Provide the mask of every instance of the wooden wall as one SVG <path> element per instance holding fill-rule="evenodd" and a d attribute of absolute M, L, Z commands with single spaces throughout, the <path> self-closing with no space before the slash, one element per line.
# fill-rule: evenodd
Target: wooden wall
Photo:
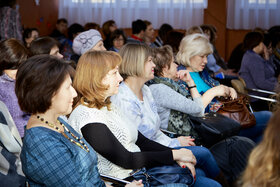
<path fill-rule="evenodd" d="M 55 27 L 56 22 L 58 18 L 58 1 L 60 0 L 40 0 L 40 5 L 36 7 L 35 0 L 18 0 L 19 7 L 19 11 L 21 15 L 22 23 L 24 27 L 35 27 L 39 29 L 40 33 L 40 35 L 49 35 Z"/>
<path fill-rule="evenodd" d="M 232 50 L 238 43 L 242 42 L 243 38 L 248 31 L 246 30 L 234 30 L 226 29 L 226 0 L 208 0 L 208 8 L 204 12 L 204 23 L 211 24 L 215 25 L 218 31 L 218 37 L 216 42 L 216 46 L 221 56 L 228 60 Z M 51 33 L 55 26 L 56 21 L 58 17 L 58 0 L 40 0 L 40 5 L 36 7 L 35 0 L 19 0 L 18 3 L 20 6 L 20 13 L 22 18 L 22 22 L 25 27 L 35 27 L 39 29 L 41 35 L 47 35 Z M 129 34 L 132 30 L 127 30 Z"/>

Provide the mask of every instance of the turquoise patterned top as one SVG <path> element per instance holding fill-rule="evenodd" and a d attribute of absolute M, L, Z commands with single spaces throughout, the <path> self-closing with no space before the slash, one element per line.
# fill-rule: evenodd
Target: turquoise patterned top
<path fill-rule="evenodd" d="M 104 181 L 101 181 L 97 167 L 97 157 L 95 152 L 89 144 L 83 139 L 90 150 L 89 153 L 80 147 L 66 139 L 62 134 L 44 127 L 32 127 L 34 128 L 27 129 L 26 132 L 23 144 L 23 148 L 21 154 L 22 168 L 29 182 L 30 186 L 84 186 L 96 186 L 105 187 Z M 73 128 L 60 118 L 59 119 L 75 136 L 81 137 Z M 72 139 L 74 138 L 69 133 L 65 131 L 66 135 Z"/>

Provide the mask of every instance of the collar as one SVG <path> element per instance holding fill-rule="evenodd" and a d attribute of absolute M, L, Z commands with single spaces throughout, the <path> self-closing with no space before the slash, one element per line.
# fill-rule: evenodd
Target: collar
<path fill-rule="evenodd" d="M 131 35 L 131 39 L 132 38 L 141 42 L 144 40 L 134 35 Z"/>

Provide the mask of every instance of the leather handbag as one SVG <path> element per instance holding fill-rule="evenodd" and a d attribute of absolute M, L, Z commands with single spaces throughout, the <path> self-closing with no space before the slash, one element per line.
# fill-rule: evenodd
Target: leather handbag
<path fill-rule="evenodd" d="M 180 167 L 178 164 L 174 163 L 173 165 L 158 166 L 149 169 L 143 168 L 132 173 L 133 178 L 137 180 L 141 180 L 145 187 L 156 186 L 168 184 L 179 183 L 184 184 L 188 186 L 192 186 L 193 185 L 195 180 L 194 179 L 190 171 L 187 167 L 185 168 Z"/>
<path fill-rule="evenodd" d="M 256 120 L 254 115 L 248 110 L 247 106 L 249 102 L 246 96 L 241 96 L 236 99 L 232 100 L 226 99 L 219 99 L 219 101 L 223 104 L 222 106 L 217 112 L 240 123 L 241 124 L 241 128 L 248 128 L 253 126 L 256 125 Z"/>
<path fill-rule="evenodd" d="M 218 113 L 216 113 L 210 112 L 212 113 L 207 113 L 202 117 L 195 117 L 190 115 L 189 117 L 189 121 L 200 137 L 201 139 L 202 145 L 209 147 L 224 139 L 232 136 L 237 135 L 240 130 L 241 127 L 239 123 L 234 120 L 227 117 Z"/>

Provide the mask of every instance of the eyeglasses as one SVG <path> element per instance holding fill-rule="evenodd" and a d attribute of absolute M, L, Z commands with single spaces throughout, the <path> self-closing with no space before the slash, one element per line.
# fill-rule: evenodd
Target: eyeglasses
<path fill-rule="evenodd" d="M 125 40 L 123 39 L 117 38 L 112 41 L 119 41 L 120 42 Z"/>

